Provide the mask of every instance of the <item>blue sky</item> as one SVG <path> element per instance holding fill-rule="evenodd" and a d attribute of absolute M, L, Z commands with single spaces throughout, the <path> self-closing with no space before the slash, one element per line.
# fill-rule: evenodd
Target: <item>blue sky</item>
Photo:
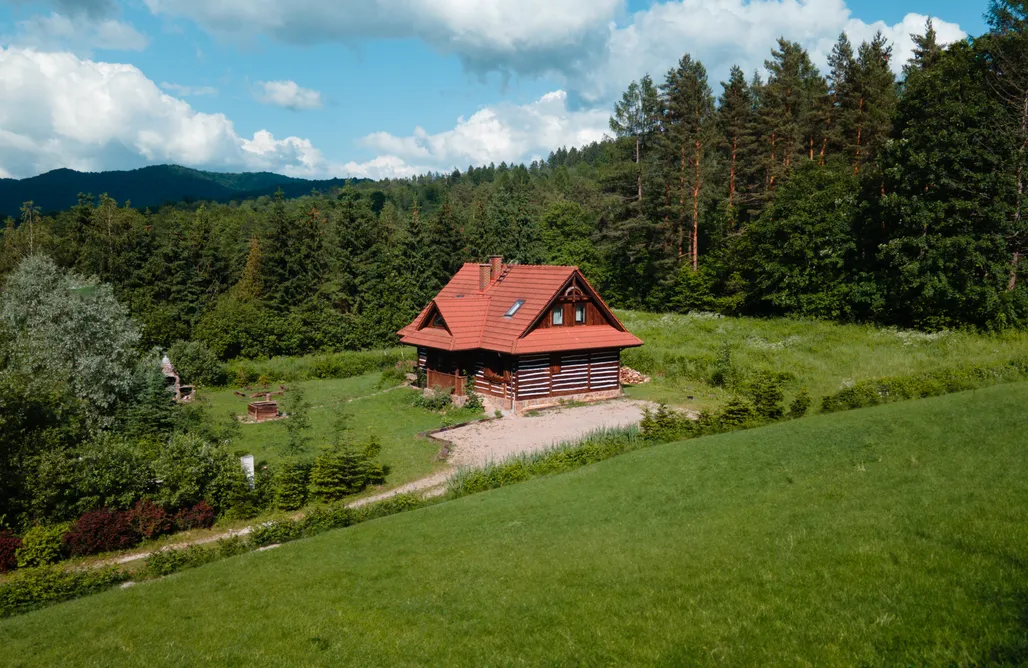
<path fill-rule="evenodd" d="M 881 28 L 894 43 L 897 71 L 909 49 L 908 32 L 921 29 L 926 15 L 934 15 L 941 38 L 951 40 L 983 32 L 986 1 L 775 0 L 373 0 L 0 0 L 0 176 L 21 178 L 62 166 L 91 171 L 173 162 L 203 168 L 235 171 L 265 169 L 300 176 L 400 176 L 490 162 L 532 160 L 559 146 L 578 144 L 602 137 L 612 102 L 630 81 L 649 71 L 657 79 L 687 50 L 707 65 L 714 91 L 732 63 L 757 71 L 778 34 L 801 42 L 820 63 L 843 29 L 857 43 Z"/>

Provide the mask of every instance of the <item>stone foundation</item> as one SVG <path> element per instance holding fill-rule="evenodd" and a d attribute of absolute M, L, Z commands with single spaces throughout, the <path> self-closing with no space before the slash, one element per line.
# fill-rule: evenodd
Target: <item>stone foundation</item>
<path fill-rule="evenodd" d="M 514 401 L 513 409 L 516 414 L 521 414 L 528 410 L 558 407 L 563 403 L 604 401 L 618 398 L 623 395 L 620 387 L 615 389 L 580 393 L 567 395 L 542 397 L 538 398 Z"/>

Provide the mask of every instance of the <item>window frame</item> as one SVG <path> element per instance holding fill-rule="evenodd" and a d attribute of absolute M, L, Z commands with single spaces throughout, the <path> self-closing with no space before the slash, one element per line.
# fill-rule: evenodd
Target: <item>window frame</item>
<path fill-rule="evenodd" d="M 517 299 L 504 315 L 505 318 L 512 319 L 515 315 L 525 303 L 525 299 Z"/>
<path fill-rule="evenodd" d="M 574 323 L 577 324 L 585 325 L 587 321 L 587 304 L 583 302 L 579 302 L 574 305 Z M 579 314 L 581 314 L 581 319 L 579 319 Z"/>
<path fill-rule="evenodd" d="M 564 311 L 563 304 L 556 304 L 551 311 L 551 326 L 564 326 Z"/>

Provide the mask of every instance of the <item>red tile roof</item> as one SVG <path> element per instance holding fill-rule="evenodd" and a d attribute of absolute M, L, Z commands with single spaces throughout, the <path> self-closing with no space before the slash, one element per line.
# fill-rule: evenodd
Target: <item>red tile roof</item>
<path fill-rule="evenodd" d="M 628 332 L 576 268 L 567 266 L 527 265 L 504 266 L 499 279 L 491 282 L 484 291 L 479 290 L 479 265 L 467 262 L 414 321 L 399 331 L 401 343 L 447 350 L 463 350 L 484 349 L 513 354 L 617 347 L 622 348 L 642 345 L 642 341 Z M 568 326 L 529 330 L 573 276 L 592 294 L 598 308 L 610 324 Z M 441 314 L 448 330 L 432 327 L 420 327 L 434 307 Z M 503 317 L 518 299 L 525 302 L 511 318 Z"/>

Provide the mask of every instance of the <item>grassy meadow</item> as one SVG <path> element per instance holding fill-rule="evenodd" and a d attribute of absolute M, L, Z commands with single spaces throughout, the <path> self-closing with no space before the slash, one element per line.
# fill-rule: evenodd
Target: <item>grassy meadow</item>
<path fill-rule="evenodd" d="M 1023 448 L 1028 422 L 1028 382 L 781 423 L 766 427 L 643 449 L 565 474 L 537 479 L 212 564 L 165 578 L 0 621 L 0 665 L 537 665 L 541 664 L 752 665 L 929 665 L 1022 664 L 1028 661 L 1028 462 Z"/>
<path fill-rule="evenodd" d="M 383 382 L 382 372 L 373 372 L 349 378 L 288 382 L 285 397 L 277 397 L 281 410 L 287 410 L 290 391 L 302 386 L 308 404 L 312 439 L 307 454 L 316 454 L 322 446 L 332 441 L 336 420 L 343 411 L 349 416 L 347 438 L 362 440 L 369 436 L 376 436 L 383 445 L 379 460 L 392 468 L 386 484 L 391 487 L 428 475 L 441 464 L 435 461 L 440 444 L 417 435 L 422 432 L 474 417 L 478 413 L 462 409 L 443 414 L 412 406 L 417 391 L 396 386 L 394 382 Z M 240 424 L 232 445 L 232 449 L 252 453 L 258 461 L 274 462 L 288 456 L 286 419 L 253 424 Z M 238 388 L 200 391 L 199 400 L 207 403 L 218 419 L 227 420 L 247 413 L 247 403 L 259 399 L 241 398 L 234 393 Z"/>
<path fill-rule="evenodd" d="M 785 387 L 790 394 L 806 387 L 816 401 L 854 381 L 878 377 L 912 374 L 956 366 L 997 363 L 1028 353 L 1028 331 L 1012 331 L 994 335 L 959 331 L 928 333 L 864 325 L 842 325 L 830 322 L 787 318 L 768 319 L 723 317 L 715 314 L 658 314 L 618 310 L 618 315 L 628 329 L 646 343 L 643 347 L 625 351 L 622 362 L 652 377 L 653 382 L 627 389 L 630 396 L 699 409 L 717 406 L 733 393 L 733 384 L 755 370 L 766 370 L 793 374 Z M 730 360 L 727 386 L 716 386 L 710 381 L 726 351 Z"/>

